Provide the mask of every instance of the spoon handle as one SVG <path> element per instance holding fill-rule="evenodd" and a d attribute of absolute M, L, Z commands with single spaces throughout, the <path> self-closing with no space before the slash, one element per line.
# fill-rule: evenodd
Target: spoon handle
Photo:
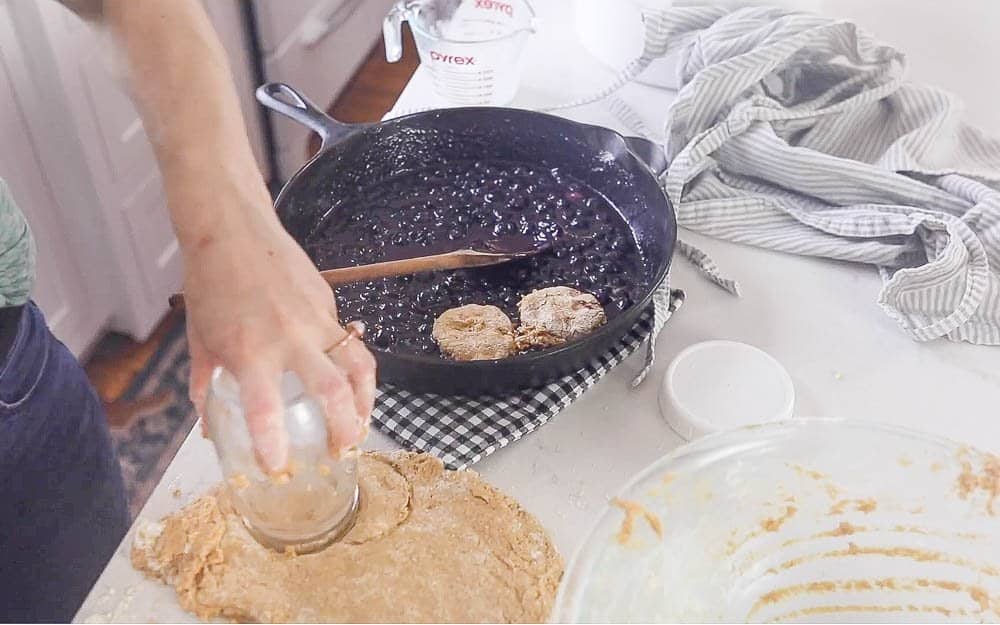
<path fill-rule="evenodd" d="M 510 257 L 497 254 L 487 254 L 477 253 L 470 250 L 461 250 L 447 253 L 348 267 L 338 268 L 321 271 L 320 275 L 333 287 L 359 282 L 423 272 L 465 268 L 498 264 L 508 261 Z"/>
<path fill-rule="evenodd" d="M 413 258 L 325 270 L 319 273 L 332 288 L 353 283 L 429 271 L 449 270 L 500 264 L 511 260 L 515 256 L 509 255 L 477 252 L 472 250 L 460 250 L 450 252 Z M 175 308 L 184 306 L 183 294 L 177 292 L 168 299 L 170 306 Z"/>

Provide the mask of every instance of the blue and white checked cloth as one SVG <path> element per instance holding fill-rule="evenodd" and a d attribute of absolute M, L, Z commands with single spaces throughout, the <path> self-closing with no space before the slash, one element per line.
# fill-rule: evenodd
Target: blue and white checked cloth
<path fill-rule="evenodd" d="M 746 8 L 731 12 L 713 7 L 690 7 L 647 15 L 647 47 L 643 57 L 679 52 L 682 87 L 670 109 L 665 131 L 667 155 L 673 163 L 663 181 L 683 226 L 719 238 L 789 252 L 877 265 L 885 280 L 878 303 L 912 338 L 922 341 L 943 337 L 990 345 L 1000 345 L 1000 142 L 963 123 L 961 103 L 951 94 L 904 80 L 905 56 L 847 22 L 773 8 Z"/>

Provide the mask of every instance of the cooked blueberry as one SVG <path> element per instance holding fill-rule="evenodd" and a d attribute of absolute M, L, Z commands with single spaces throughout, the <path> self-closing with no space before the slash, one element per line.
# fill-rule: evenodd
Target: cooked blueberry
<path fill-rule="evenodd" d="M 510 235 L 515 233 L 517 229 L 515 224 L 509 221 L 505 221 L 496 224 L 493 229 L 493 233 L 498 236 Z"/>
<path fill-rule="evenodd" d="M 518 301 L 527 291 L 561 283 L 595 293 L 611 317 L 644 295 L 641 277 L 651 271 L 637 251 L 627 225 L 606 199 L 554 166 L 544 163 L 538 170 L 527 165 L 498 161 L 463 161 L 442 159 L 435 167 L 386 178 L 378 166 L 352 180 L 358 188 L 346 187 L 350 198 L 332 185 L 323 193 L 344 203 L 331 206 L 328 217 L 302 245 L 320 268 L 356 265 L 400 257 L 398 248 L 432 247 L 436 250 L 447 243 L 519 234 L 554 245 L 550 251 L 527 260 L 494 267 L 420 274 L 338 287 L 336 301 L 343 316 L 365 320 L 370 328 L 369 340 L 377 347 L 411 353 L 438 353 L 429 333 L 435 317 L 448 308 L 468 303 L 495 304 L 516 318 Z M 461 145 L 445 139 L 453 155 L 493 149 L 485 140 Z"/>
<path fill-rule="evenodd" d="M 388 347 L 393 341 L 394 337 L 391 331 L 384 327 L 376 326 L 373 332 L 368 335 L 368 339 L 373 344 L 380 347 Z"/>

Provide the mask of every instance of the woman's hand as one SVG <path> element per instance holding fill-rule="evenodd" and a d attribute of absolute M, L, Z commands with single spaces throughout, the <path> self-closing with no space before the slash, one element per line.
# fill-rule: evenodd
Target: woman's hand
<path fill-rule="evenodd" d="M 259 464 L 269 472 L 280 472 L 287 464 L 287 443 L 279 381 L 283 371 L 295 371 L 326 413 L 331 453 L 359 444 L 366 434 L 375 394 L 375 359 L 360 340 L 351 338 L 329 355 L 325 353 L 348 335 L 338 322 L 334 294 L 305 253 L 283 229 L 275 216 L 256 210 L 245 210 L 243 222 L 202 238 L 185 252 L 185 296 L 188 313 L 188 334 L 192 359 L 191 398 L 201 413 L 212 369 L 220 364 L 232 373 L 240 385 L 242 402 Z"/>
<path fill-rule="evenodd" d="M 283 470 L 287 462 L 287 433 L 284 428 L 279 382 L 283 371 L 294 371 L 326 410 L 331 451 L 336 452 L 363 440 L 374 399 L 375 360 L 361 342 L 353 338 L 329 356 L 325 353 L 345 337 L 345 330 L 339 326 L 333 293 L 302 250 L 280 226 L 250 146 L 226 54 L 199 0 L 103 0 L 93 16 L 105 24 L 127 59 L 127 80 L 160 166 L 170 214 L 184 257 L 188 329 L 192 359 L 191 396 L 201 413 L 211 372 L 218 364 L 229 370 L 239 382 L 248 424 L 260 465 L 271 473 Z M 73 5 L 89 4 L 89 0 L 74 0 Z"/>

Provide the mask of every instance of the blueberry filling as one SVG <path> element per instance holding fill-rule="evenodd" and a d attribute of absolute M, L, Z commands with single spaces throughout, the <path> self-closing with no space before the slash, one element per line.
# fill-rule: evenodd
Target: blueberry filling
<path fill-rule="evenodd" d="M 304 248 L 321 270 L 454 250 L 476 240 L 517 235 L 551 243 L 549 249 L 536 257 L 493 267 L 411 275 L 349 285 L 335 290 L 341 319 L 362 319 L 369 328 L 367 343 L 397 353 L 439 353 L 429 333 L 435 317 L 449 308 L 473 303 L 496 305 L 516 321 L 518 300 L 532 290 L 562 284 L 596 295 L 610 320 L 641 297 L 644 263 L 630 228 L 615 208 L 595 190 L 557 170 L 541 169 L 522 163 L 466 161 L 404 174 L 360 189 L 357 194 L 341 200 L 305 241 Z"/>

